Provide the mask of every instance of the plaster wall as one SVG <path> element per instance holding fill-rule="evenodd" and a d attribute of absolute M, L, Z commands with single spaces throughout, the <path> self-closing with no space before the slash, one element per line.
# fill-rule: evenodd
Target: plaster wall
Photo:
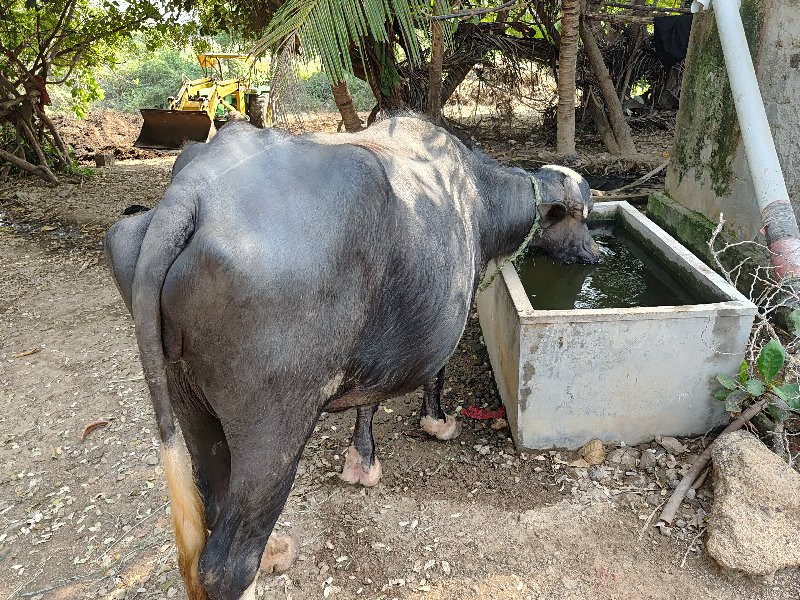
<path fill-rule="evenodd" d="M 667 176 L 667 192 L 686 208 L 702 213 L 715 222 L 723 212 L 731 234 L 740 239 L 764 239 L 759 232 L 761 220 L 725 68 L 713 12 L 706 12 L 695 16 L 684 75 L 681 104 L 677 121 L 676 136 Z M 741 12 L 763 99 L 795 214 L 800 216 L 800 0 L 743 0 Z"/>

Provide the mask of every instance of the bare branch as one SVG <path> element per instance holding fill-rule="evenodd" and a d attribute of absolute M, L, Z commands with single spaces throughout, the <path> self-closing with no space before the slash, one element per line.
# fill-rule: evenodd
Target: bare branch
<path fill-rule="evenodd" d="M 59 184 L 58 180 L 48 167 L 41 165 L 34 165 L 0 148 L 0 159 L 1 159 L 15 166 L 20 169 L 33 174 L 52 184 Z"/>
<path fill-rule="evenodd" d="M 443 15 L 428 15 L 429 19 L 433 21 L 460 18 L 468 18 L 503 11 L 507 9 L 514 10 L 512 9 L 530 6 L 530 2 L 520 2 L 517 0 L 511 0 L 496 7 L 492 7 L 459 11 Z"/>

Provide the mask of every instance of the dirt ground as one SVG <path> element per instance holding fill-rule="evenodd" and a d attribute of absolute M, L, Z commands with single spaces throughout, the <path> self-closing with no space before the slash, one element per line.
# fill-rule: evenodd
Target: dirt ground
<path fill-rule="evenodd" d="M 599 470 L 570 466 L 577 456 L 567 451 L 517 452 L 506 429 L 492 429 L 494 423 L 464 418 L 461 438 L 447 443 L 428 439 L 418 428 L 418 395 L 412 394 L 387 403 L 376 415 L 375 432 L 385 476 L 375 489 L 346 486 L 338 480 L 353 421 L 353 414 L 324 415 L 303 455 L 298 476 L 278 528 L 301 541 L 301 558 L 285 576 L 261 576 L 257 594 L 263 598 L 584 599 L 799 599 L 800 573 L 791 570 L 762 581 L 720 571 L 702 552 L 702 527 L 712 501 L 708 482 L 679 510 L 680 523 L 666 537 L 652 525 L 669 491 L 702 446 L 702 440 L 685 440 L 691 451 L 674 457 L 653 443 L 657 464 L 649 470 L 608 460 Z M 114 167 L 52 189 L 31 179 L 0 185 L 0 523 L 0 597 L 32 600 L 80 598 L 186 598 L 178 576 L 154 421 L 139 363 L 132 322 L 102 262 L 101 234 L 129 204 L 154 205 L 164 193 L 174 156 L 121 161 Z M 471 405 L 493 409 L 500 404 L 474 316 L 448 370 L 445 398 L 448 412 Z M 80 439 L 84 426 L 100 418 L 109 422 Z"/>

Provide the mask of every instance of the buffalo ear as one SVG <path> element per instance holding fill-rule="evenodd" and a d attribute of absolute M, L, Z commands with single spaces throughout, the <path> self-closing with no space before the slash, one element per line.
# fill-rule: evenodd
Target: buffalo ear
<path fill-rule="evenodd" d="M 561 202 L 542 202 L 539 207 L 539 212 L 541 216 L 543 225 L 547 227 L 556 223 L 564 219 L 567 214 L 567 206 Z"/>

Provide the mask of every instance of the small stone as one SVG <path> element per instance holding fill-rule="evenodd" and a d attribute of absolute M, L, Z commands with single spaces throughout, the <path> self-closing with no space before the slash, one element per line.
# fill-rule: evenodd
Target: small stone
<path fill-rule="evenodd" d="M 158 455 L 156 453 L 152 453 L 147 456 L 146 461 L 147 464 L 153 466 L 158 465 L 159 461 Z"/>
<path fill-rule="evenodd" d="M 115 158 L 113 154 L 99 153 L 94 155 L 95 162 L 97 167 L 109 167 L 115 165 Z"/>
<path fill-rule="evenodd" d="M 646 498 L 646 501 L 649 505 L 654 506 L 658 506 L 661 502 L 660 495 L 655 493 L 651 493 L 653 494 L 649 494 Z"/>
<path fill-rule="evenodd" d="M 675 522 L 675 526 L 680 529 L 682 529 L 686 527 L 686 522 L 682 519 L 677 519 Z"/>
<path fill-rule="evenodd" d="M 124 588 L 122 589 L 117 589 L 112 592 L 109 596 L 109 600 L 121 600 L 125 598 L 126 594 L 126 590 Z"/>
<path fill-rule="evenodd" d="M 626 448 L 617 448 L 608 453 L 607 458 L 607 462 L 614 464 L 620 464 L 622 458 L 625 454 Z"/>
<path fill-rule="evenodd" d="M 579 453 L 580 457 L 584 459 L 588 465 L 597 465 L 601 464 L 605 461 L 606 457 L 604 446 L 601 440 L 597 439 L 593 439 L 588 442 L 580 449 Z"/>
<path fill-rule="evenodd" d="M 664 523 L 660 522 L 656 525 L 659 529 L 661 534 L 666 536 L 670 536 L 672 532 L 672 528 Z"/>
<path fill-rule="evenodd" d="M 681 481 L 677 479 L 673 479 L 668 482 L 668 484 L 669 488 L 673 490 L 677 489 Z"/>
<path fill-rule="evenodd" d="M 639 474 L 629 475 L 624 478 L 625 483 L 630 486 L 634 488 L 644 488 L 648 487 L 648 480 L 644 476 Z"/>
<path fill-rule="evenodd" d="M 624 453 L 619 463 L 621 467 L 628 468 L 635 468 L 637 464 L 639 457 L 639 453 L 636 449 L 632 448 L 626 448 Z"/>
<path fill-rule="evenodd" d="M 593 466 L 588 469 L 588 475 L 591 480 L 599 482 L 606 478 L 606 471 L 601 467 Z"/>
<path fill-rule="evenodd" d="M 444 575 L 449 576 L 451 572 L 451 567 L 448 561 L 442 561 L 441 566 Z"/>
<path fill-rule="evenodd" d="M 686 496 L 685 494 L 686 499 L 691 500 L 695 499 L 696 495 L 696 491 L 694 488 L 690 487 L 686 492 Z"/>
<path fill-rule="evenodd" d="M 499 431 L 508 427 L 508 423 L 506 419 L 502 418 L 494 419 L 490 427 L 492 430 Z"/>
<path fill-rule="evenodd" d="M 645 450 L 641 455 L 639 463 L 639 468 L 648 472 L 653 472 L 657 464 L 657 460 L 655 452 L 649 450 Z"/>
<path fill-rule="evenodd" d="M 679 441 L 673 437 L 661 436 L 657 436 L 656 440 L 665 450 L 671 454 L 676 455 L 682 454 L 686 451 L 686 447 Z"/>

